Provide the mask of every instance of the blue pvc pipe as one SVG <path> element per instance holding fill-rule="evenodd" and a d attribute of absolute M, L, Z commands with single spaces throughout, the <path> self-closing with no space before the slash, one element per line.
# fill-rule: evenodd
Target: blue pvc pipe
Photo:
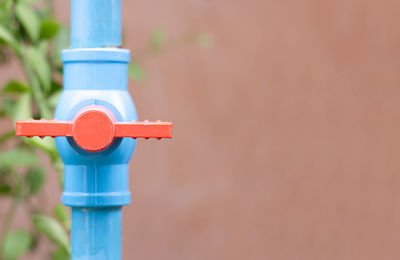
<path fill-rule="evenodd" d="M 100 105 L 112 112 L 118 121 L 128 121 L 137 120 L 136 109 L 128 91 L 128 66 L 130 59 L 130 51 L 109 47 L 117 47 L 121 45 L 121 0 L 71 0 L 71 49 L 63 51 L 62 58 L 64 65 L 64 88 L 55 113 L 55 118 L 62 121 L 71 121 L 82 108 L 92 105 Z M 130 203 L 129 179 L 129 171 L 128 164 L 136 145 L 136 140 L 129 138 L 117 138 L 112 146 L 105 151 L 91 153 L 83 150 L 69 137 L 55 137 L 58 151 L 65 165 L 64 170 L 64 190 L 61 201 L 66 205 L 72 207 L 72 225 L 71 230 L 72 260 L 121 260 L 121 207 Z"/>
<path fill-rule="evenodd" d="M 80 208 L 72 207 L 72 227 L 71 231 L 72 247 L 72 260 L 121 260 L 121 220 L 122 218 L 121 207 L 109 208 Z"/>
<path fill-rule="evenodd" d="M 116 47 L 121 45 L 121 0 L 71 0 L 71 48 L 75 48 Z"/>

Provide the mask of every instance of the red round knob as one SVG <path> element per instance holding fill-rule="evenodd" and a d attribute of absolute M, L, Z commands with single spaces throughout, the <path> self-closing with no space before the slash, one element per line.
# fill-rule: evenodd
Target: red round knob
<path fill-rule="evenodd" d="M 78 115 L 73 122 L 72 135 L 76 143 L 83 149 L 91 152 L 104 150 L 109 147 L 112 143 L 114 139 L 115 135 L 115 128 L 114 121 L 111 115 L 105 111 L 93 108 L 85 111 Z"/>

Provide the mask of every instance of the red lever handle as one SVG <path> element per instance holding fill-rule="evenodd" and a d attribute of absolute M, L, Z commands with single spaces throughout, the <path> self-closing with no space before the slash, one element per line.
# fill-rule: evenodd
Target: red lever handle
<path fill-rule="evenodd" d="M 116 137 L 147 138 L 145 139 L 154 138 L 160 139 L 163 138 L 172 138 L 172 123 L 159 121 L 155 122 L 146 121 L 142 122 L 132 121 L 134 122 L 116 122 L 111 112 L 104 109 L 91 108 L 86 110 L 80 114 L 72 121 L 44 120 L 35 120 L 17 121 L 16 126 L 16 135 L 29 137 L 36 136 L 43 137 L 48 136 L 53 137 L 60 136 L 73 137 L 76 143 L 83 149 L 89 151 L 100 151 L 108 148 Z"/>

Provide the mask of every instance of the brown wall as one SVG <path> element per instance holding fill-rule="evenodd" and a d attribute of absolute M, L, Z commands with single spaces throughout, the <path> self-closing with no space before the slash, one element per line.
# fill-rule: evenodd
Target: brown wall
<path fill-rule="evenodd" d="M 260 259 L 283 260 L 311 260 L 400 259 L 400 159 L 400 119 L 400 2 L 393 0 L 302 0 L 250 0 L 169 0 L 124 0 L 125 47 L 134 51 L 143 47 L 151 29 L 162 26 L 172 38 L 188 31 L 204 31 L 215 35 L 215 46 L 209 50 L 191 46 L 146 59 L 144 63 L 149 78 L 145 83 L 131 84 L 130 89 L 142 118 L 172 120 L 175 124 L 174 140 L 140 142 L 131 165 L 133 204 L 124 209 L 123 237 L 124 259 L 210 259 L 227 260 Z M 69 1 L 57 0 L 57 15 L 66 22 L 69 18 Z M 54 177 L 48 185 L 47 194 L 53 194 L 56 186 Z M 58 201 L 58 196 L 51 196 L 49 204 Z"/>

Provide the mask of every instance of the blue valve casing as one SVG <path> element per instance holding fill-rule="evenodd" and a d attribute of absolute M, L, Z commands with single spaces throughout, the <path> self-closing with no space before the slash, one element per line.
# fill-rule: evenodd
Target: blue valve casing
<path fill-rule="evenodd" d="M 103 106 L 112 112 L 116 117 L 118 121 L 127 121 L 138 120 L 136 110 L 127 88 L 128 80 L 128 65 L 130 58 L 130 52 L 126 50 L 107 48 L 97 49 L 72 49 L 63 51 L 62 56 L 64 64 L 64 89 L 56 109 L 55 116 L 57 120 L 71 121 L 81 109 L 93 105 Z M 56 137 L 56 142 L 59 153 L 65 164 L 64 177 L 64 191 L 62 197 L 63 203 L 68 206 L 85 207 L 120 206 L 130 204 L 129 179 L 129 173 L 128 164 L 135 148 L 136 140 L 129 138 L 118 138 L 112 146 L 104 151 L 91 153 L 80 149 L 72 137 Z"/>
<path fill-rule="evenodd" d="M 136 145 L 136 140 L 129 138 L 117 138 L 110 148 L 104 151 L 91 153 L 81 149 L 71 137 L 55 137 L 58 151 L 65 165 L 64 172 L 64 191 L 62 195 L 62 202 L 66 205 L 72 207 L 72 225 L 71 230 L 72 260 L 121 260 L 121 238 L 122 206 L 130 203 L 131 197 L 129 189 L 129 169 L 128 164 Z M 63 51 L 62 58 L 64 65 L 64 88 L 55 112 L 55 119 L 71 121 L 81 109 L 93 105 L 103 106 L 113 113 L 118 121 L 129 121 L 138 120 L 135 107 L 128 90 L 128 65 L 130 58 L 130 51 L 112 48 L 93 48 L 89 49 L 71 49 Z"/>

